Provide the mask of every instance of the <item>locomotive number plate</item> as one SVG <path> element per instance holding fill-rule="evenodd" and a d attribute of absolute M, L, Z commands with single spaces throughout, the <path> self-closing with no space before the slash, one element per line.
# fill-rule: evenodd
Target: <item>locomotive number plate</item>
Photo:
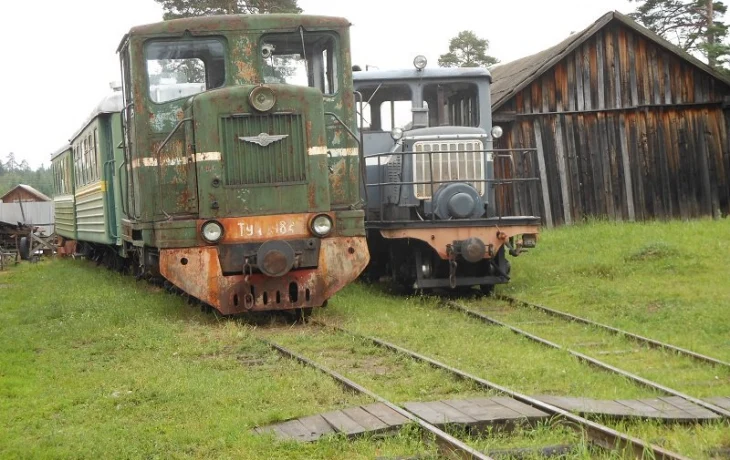
<path fill-rule="evenodd" d="M 283 215 L 262 216 L 242 218 L 227 218 L 219 220 L 224 227 L 224 235 L 223 240 L 227 242 L 254 241 L 264 241 L 272 239 L 279 239 L 310 238 L 312 235 L 309 229 L 309 220 L 312 215 L 304 214 L 287 214 Z"/>
<path fill-rule="evenodd" d="M 258 237 L 271 237 L 295 235 L 300 233 L 296 230 L 300 230 L 296 222 L 285 220 L 281 220 L 273 223 L 248 222 L 244 221 L 238 222 L 238 236 L 243 238 Z"/>

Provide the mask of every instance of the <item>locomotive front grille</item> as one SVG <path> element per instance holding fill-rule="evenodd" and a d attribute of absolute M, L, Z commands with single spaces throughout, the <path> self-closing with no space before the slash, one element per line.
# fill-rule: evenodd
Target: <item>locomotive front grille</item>
<path fill-rule="evenodd" d="M 222 118 L 222 152 L 227 185 L 277 184 L 302 182 L 306 180 L 308 163 L 302 116 L 298 114 L 287 114 L 276 113 L 267 115 L 236 115 Z"/>
<path fill-rule="evenodd" d="M 431 199 L 433 192 L 431 184 L 418 184 L 420 182 L 430 182 L 433 176 L 434 188 L 438 189 L 441 185 L 438 181 L 462 181 L 468 183 L 474 187 L 480 195 L 484 195 L 486 185 L 484 181 L 485 177 L 485 154 L 483 144 L 479 139 L 469 141 L 453 141 L 449 142 L 437 141 L 419 141 L 414 144 L 414 182 L 418 183 L 414 186 L 415 196 L 419 199 Z"/>

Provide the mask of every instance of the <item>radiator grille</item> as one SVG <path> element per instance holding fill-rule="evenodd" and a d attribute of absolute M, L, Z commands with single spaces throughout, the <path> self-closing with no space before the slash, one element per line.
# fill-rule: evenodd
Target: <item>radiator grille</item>
<path fill-rule="evenodd" d="M 441 185 L 438 181 L 462 180 L 473 186 L 480 195 L 484 195 L 485 189 L 485 155 L 482 142 L 477 140 L 448 142 L 434 141 L 424 141 L 416 142 L 414 146 L 414 182 L 431 182 L 431 169 L 433 171 L 434 188 L 438 189 Z M 416 184 L 414 188 L 416 197 L 420 199 L 428 199 L 432 197 L 433 191 L 430 184 Z"/>
<path fill-rule="evenodd" d="M 240 185 L 301 182 L 306 180 L 307 160 L 306 142 L 301 114 L 271 114 L 266 116 L 248 115 L 226 117 L 222 119 L 222 151 L 227 185 Z M 265 145 L 261 145 L 239 139 L 243 137 L 257 137 L 263 133 L 270 136 L 287 135 L 283 139 L 277 140 Z"/>

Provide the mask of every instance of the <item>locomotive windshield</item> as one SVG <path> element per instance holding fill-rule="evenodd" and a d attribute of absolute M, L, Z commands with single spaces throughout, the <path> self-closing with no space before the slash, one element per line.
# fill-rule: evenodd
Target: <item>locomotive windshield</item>
<path fill-rule="evenodd" d="M 290 84 L 317 88 L 324 94 L 329 95 L 337 93 L 338 75 L 339 71 L 336 56 L 336 42 L 334 36 L 327 34 L 321 34 L 301 31 L 296 33 L 274 34 L 263 37 L 261 44 L 261 54 L 263 62 L 263 74 L 265 83 L 275 83 Z"/>
<path fill-rule="evenodd" d="M 201 39 L 191 39 L 154 41 L 148 44 L 145 51 L 146 56 L 150 98 L 155 102 L 160 103 L 196 94 L 206 90 L 223 86 L 225 79 L 225 59 L 223 43 L 216 39 L 205 38 Z"/>
<path fill-rule="evenodd" d="M 479 91 L 476 84 L 465 82 L 441 82 L 422 85 L 418 84 L 382 84 L 365 87 L 359 89 L 363 96 L 364 103 L 361 108 L 363 115 L 363 125 L 361 129 L 376 131 L 389 131 L 396 127 L 409 129 L 418 123 L 413 117 L 415 113 L 420 114 L 422 109 L 428 109 L 428 126 L 456 126 L 479 127 Z"/>

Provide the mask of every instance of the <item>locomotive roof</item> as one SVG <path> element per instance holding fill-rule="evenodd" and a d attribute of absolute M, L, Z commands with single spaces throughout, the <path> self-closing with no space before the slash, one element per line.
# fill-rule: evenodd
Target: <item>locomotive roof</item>
<path fill-rule="evenodd" d="M 243 30 L 292 29 L 302 26 L 306 28 L 318 28 L 322 27 L 337 28 L 345 28 L 351 25 L 350 21 L 342 17 L 315 15 L 291 14 L 238 14 L 236 15 L 214 15 L 175 19 L 142 25 L 132 27 L 129 32 L 123 39 L 120 48 L 128 36 L 139 35 L 181 34 L 187 31 L 194 33 L 199 33 L 234 30 Z"/>
<path fill-rule="evenodd" d="M 372 81 L 397 80 L 443 79 L 452 78 L 488 78 L 491 82 L 491 74 L 488 69 L 480 67 L 474 67 L 470 68 L 426 68 L 420 71 L 414 68 L 390 70 L 358 71 L 353 72 L 353 79 L 355 83 Z"/>

